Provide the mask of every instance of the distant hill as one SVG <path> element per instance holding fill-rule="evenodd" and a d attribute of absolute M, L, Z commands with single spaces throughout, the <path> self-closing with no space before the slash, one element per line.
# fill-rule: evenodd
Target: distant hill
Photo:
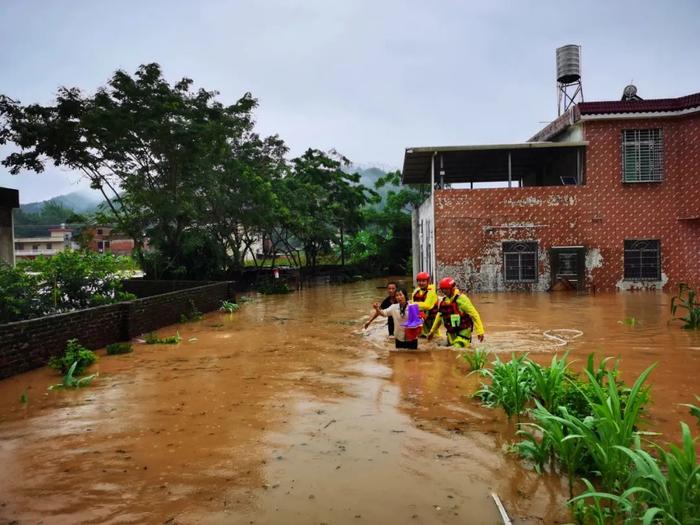
<path fill-rule="evenodd" d="M 70 209 L 78 213 L 92 212 L 103 200 L 102 196 L 99 192 L 90 190 L 80 190 L 39 202 L 34 202 L 20 205 L 20 209 L 26 213 L 36 214 L 41 212 L 47 203 L 54 203 Z"/>

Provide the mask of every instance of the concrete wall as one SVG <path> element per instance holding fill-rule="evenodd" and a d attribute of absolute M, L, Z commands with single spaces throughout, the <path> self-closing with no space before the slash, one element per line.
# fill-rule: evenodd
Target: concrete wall
<path fill-rule="evenodd" d="M 12 208 L 0 206 L 0 261 L 2 261 L 13 266 L 15 265 L 14 246 L 13 219 L 12 214 Z"/>
<path fill-rule="evenodd" d="M 675 289 L 680 281 L 700 286 L 700 116 L 695 115 L 679 118 L 584 121 L 584 137 L 588 142 L 585 166 L 585 185 L 467 190 L 436 190 L 436 253 L 439 276 L 453 275 L 462 286 L 474 290 L 546 290 L 550 286 L 549 247 L 582 245 L 586 247 L 586 286 L 604 290 L 651 289 Z M 663 128 L 664 146 L 664 181 L 656 183 L 623 184 L 621 173 L 621 134 L 623 129 L 640 129 Z M 661 246 L 661 279 L 657 281 L 627 281 L 623 279 L 624 243 L 625 239 L 659 239 Z M 503 241 L 538 241 L 538 281 L 530 284 L 505 283 L 503 277 L 502 245 Z"/>
<path fill-rule="evenodd" d="M 43 366 L 52 356 L 62 354 L 67 340 L 74 338 L 89 349 L 98 349 L 111 343 L 128 340 L 138 335 L 178 322 L 181 314 L 190 313 L 192 302 L 202 313 L 218 308 L 222 300 L 233 298 L 233 282 L 218 282 L 125 302 L 40 318 L 0 325 L 0 379 Z"/>

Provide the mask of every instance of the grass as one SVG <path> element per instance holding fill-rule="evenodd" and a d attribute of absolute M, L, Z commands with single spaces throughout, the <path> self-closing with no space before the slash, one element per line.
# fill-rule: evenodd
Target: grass
<path fill-rule="evenodd" d="M 169 336 L 161 338 L 154 332 L 145 335 L 145 340 L 146 344 L 179 344 L 182 340 L 178 330 L 174 336 Z"/>
<path fill-rule="evenodd" d="M 130 353 L 134 350 L 130 342 L 122 342 L 120 343 L 113 343 L 106 346 L 106 351 L 107 355 L 116 355 L 121 354 Z"/>
<path fill-rule="evenodd" d="M 673 320 L 679 320 L 684 322 L 683 328 L 688 329 L 700 329 L 700 300 L 696 291 L 692 289 L 684 282 L 679 285 L 679 292 L 677 296 L 672 297 L 670 310 L 673 316 Z M 675 317 L 679 308 L 686 311 L 685 317 Z"/>

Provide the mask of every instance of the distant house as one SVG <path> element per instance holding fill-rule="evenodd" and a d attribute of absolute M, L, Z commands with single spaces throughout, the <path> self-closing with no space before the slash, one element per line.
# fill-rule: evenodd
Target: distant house
<path fill-rule="evenodd" d="M 33 259 L 40 255 L 47 256 L 52 256 L 67 249 L 77 248 L 77 246 L 73 241 L 73 228 L 68 228 L 63 224 L 58 227 L 48 228 L 48 236 L 17 237 L 14 239 L 15 255 L 17 259 Z"/>
<path fill-rule="evenodd" d="M 101 253 L 111 253 L 115 255 L 130 255 L 135 247 L 135 243 L 133 239 L 126 235 L 121 233 L 110 225 L 99 225 L 97 226 L 90 226 L 83 229 L 82 235 L 89 240 L 87 246 L 89 250 Z"/>
<path fill-rule="evenodd" d="M 419 147 L 405 149 L 403 183 L 432 184 L 431 195 L 413 216 L 414 269 L 430 271 L 436 279 L 451 274 L 463 287 L 477 291 L 543 291 L 563 282 L 578 289 L 633 290 L 668 290 L 683 281 L 700 286 L 700 93 L 669 99 L 629 99 L 578 103 L 526 142 L 513 144 Z"/>
<path fill-rule="evenodd" d="M 15 265 L 13 214 L 12 210 L 19 207 L 19 194 L 18 190 L 8 188 L 0 187 L 0 260 L 10 265 Z"/>

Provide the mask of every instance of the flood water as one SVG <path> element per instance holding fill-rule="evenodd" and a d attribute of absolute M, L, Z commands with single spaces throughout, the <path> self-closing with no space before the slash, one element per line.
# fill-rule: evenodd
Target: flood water
<path fill-rule="evenodd" d="M 196 323 L 166 327 L 158 334 L 173 335 L 177 329 L 184 340 L 177 346 L 134 344 L 134 353 L 120 356 L 100 356 L 98 378 L 90 387 L 75 391 L 46 391 L 61 378 L 46 368 L 0 382 L 0 523 L 91 523 L 430 524 L 495 524 L 501 521 L 489 493 L 498 493 L 515 524 L 566 523 L 566 486 L 558 476 L 537 474 L 507 451 L 515 432 L 502 411 L 485 409 L 470 397 L 480 384 L 477 375 L 468 376 L 453 350 L 421 340 L 421 352 L 393 352 L 380 318 L 364 333 L 361 328 L 371 302 L 382 298 L 381 280 L 348 285 L 310 288 L 288 296 L 256 297 L 235 314 L 212 313 Z M 652 400 L 646 429 L 662 433 L 659 441 L 678 439 L 678 421 L 694 424 L 682 403 L 694 402 L 700 371 L 700 335 L 668 324 L 670 296 L 648 293 L 581 296 L 562 294 L 475 294 L 472 298 L 486 325 L 486 346 L 494 352 L 529 351 L 534 359 L 548 362 L 553 352 L 569 351 L 580 369 L 589 352 L 620 357 L 623 378 L 631 379 L 652 363 L 659 363 L 651 376 Z M 26 404 L 19 402 L 23 391 L 29 396 Z"/>

